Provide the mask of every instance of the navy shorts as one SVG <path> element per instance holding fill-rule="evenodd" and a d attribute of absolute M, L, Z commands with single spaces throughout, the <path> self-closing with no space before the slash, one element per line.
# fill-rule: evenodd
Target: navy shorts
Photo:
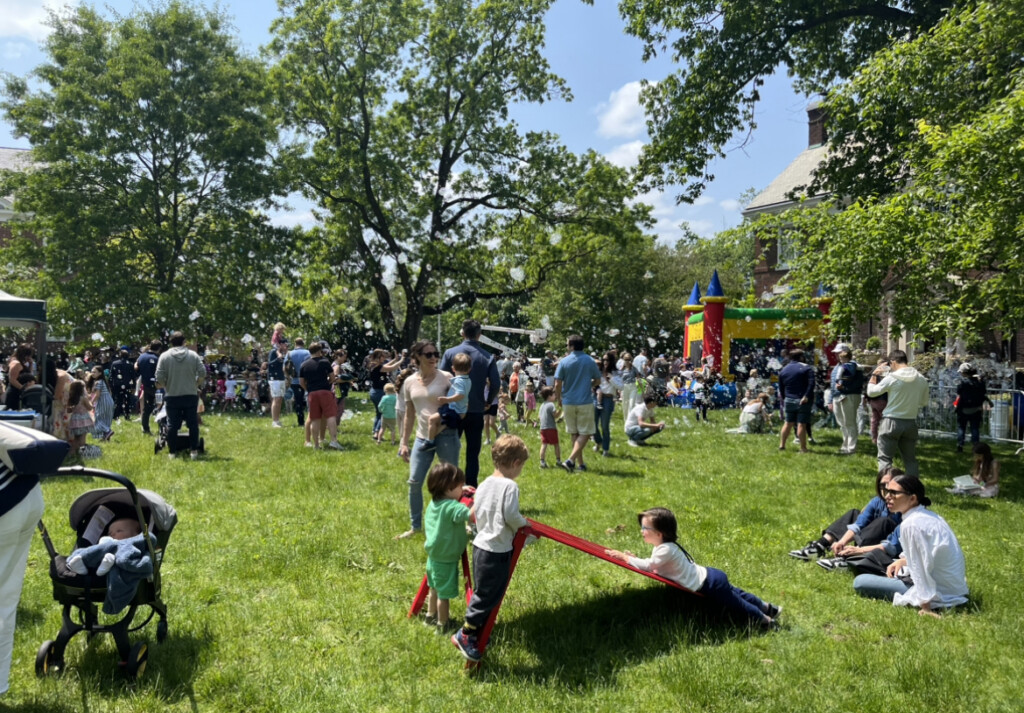
<path fill-rule="evenodd" d="M 455 411 L 450 404 L 443 404 L 438 408 L 438 413 L 441 419 L 441 423 L 446 427 L 450 429 L 457 429 L 460 423 L 462 415 Z"/>
<path fill-rule="evenodd" d="M 799 400 L 792 400 L 787 398 L 784 402 L 784 407 L 785 421 L 788 423 L 807 424 L 811 424 L 812 406 L 811 402 L 801 405 Z"/>

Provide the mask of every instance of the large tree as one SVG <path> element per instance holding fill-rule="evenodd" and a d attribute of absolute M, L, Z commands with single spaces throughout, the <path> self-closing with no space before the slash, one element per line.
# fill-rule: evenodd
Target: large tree
<path fill-rule="evenodd" d="M 116 339 L 146 338 L 163 326 L 209 336 L 216 328 L 240 332 L 256 329 L 274 308 L 273 284 L 287 266 L 285 236 L 256 211 L 273 192 L 267 148 L 277 135 L 263 65 L 241 53 L 219 14 L 176 1 L 110 21 L 86 5 L 49 16 L 52 32 L 44 46 L 49 59 L 27 79 L 5 76 L 2 108 L 16 135 L 29 138 L 34 169 L 1 177 L 4 191 L 14 191 L 17 209 L 30 215 L 21 238 L 10 246 L 10 255 L 38 269 L 31 289 L 49 299 L 54 321 Z"/>
<path fill-rule="evenodd" d="M 810 297 L 822 283 L 831 286 L 836 298 L 831 316 L 840 330 L 876 314 L 884 301 L 897 327 L 909 327 L 925 334 L 961 334 L 970 338 L 989 328 L 1007 332 L 1024 323 L 1024 206 L 1019 194 L 1024 172 L 1024 19 L 1015 0 L 992 0 L 953 12 L 927 34 L 902 41 L 879 53 L 825 103 L 840 130 L 832 141 L 832 157 L 817 179 L 840 196 L 814 209 L 789 211 L 740 229 L 771 235 L 788 230 L 800 234 L 800 253 L 787 280 L 797 299 Z"/>
<path fill-rule="evenodd" d="M 641 96 L 647 111 L 650 141 L 641 155 L 639 169 L 650 189 L 681 185 L 680 200 L 693 200 L 713 177 L 708 172 L 708 163 L 722 155 L 729 143 L 749 133 L 756 125 L 756 110 L 764 80 L 782 67 L 794 78 L 797 89 L 808 94 L 824 94 L 839 81 L 849 78 L 863 62 L 898 38 L 915 37 L 935 24 L 952 4 L 947 0 L 730 0 L 620 0 L 620 10 L 627 23 L 627 30 L 644 43 L 644 59 L 666 54 L 678 67 L 669 76 L 646 85 Z"/>
<path fill-rule="evenodd" d="M 562 265 L 615 242 L 636 239 L 648 210 L 629 204 L 634 192 L 626 173 L 593 154 L 573 155 L 547 132 L 523 132 L 508 115 L 514 104 L 570 97 L 568 90 L 543 58 L 544 15 L 552 0 L 283 0 L 269 50 L 275 63 L 271 74 L 289 127 L 299 141 L 280 159 L 303 193 L 319 205 L 324 226 L 310 241 L 310 264 L 321 273 L 323 264 L 376 297 L 380 329 L 395 347 L 417 339 L 423 318 L 493 297 L 529 294 Z"/>

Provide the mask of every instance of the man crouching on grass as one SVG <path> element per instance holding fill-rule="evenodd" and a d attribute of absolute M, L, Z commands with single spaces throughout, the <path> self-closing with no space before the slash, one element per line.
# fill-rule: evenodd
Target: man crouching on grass
<path fill-rule="evenodd" d="M 519 489 L 516 482 L 529 455 L 525 442 L 520 437 L 505 433 L 497 439 L 491 449 L 495 470 L 477 489 L 472 512 L 475 516 L 478 534 L 473 541 L 473 572 L 475 588 L 467 609 L 463 628 L 452 636 L 452 642 L 467 660 L 477 662 L 483 658 L 478 646 L 478 637 L 492 610 L 500 603 L 509 581 L 513 551 L 513 540 L 518 530 L 528 524 L 519 511 Z"/>

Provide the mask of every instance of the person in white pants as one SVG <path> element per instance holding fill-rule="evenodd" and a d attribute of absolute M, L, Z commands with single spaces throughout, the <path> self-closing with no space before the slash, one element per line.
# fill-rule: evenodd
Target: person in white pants
<path fill-rule="evenodd" d="M 21 594 L 32 535 L 43 513 L 44 505 L 41 488 L 37 478 L 33 487 L 25 493 L 15 485 L 14 480 L 35 476 L 15 476 L 0 462 L 0 539 L 0 697 L 8 690 L 9 673 L 12 660 L 17 607 Z M 20 498 L 17 503 L 12 503 L 16 491 Z"/>
<path fill-rule="evenodd" d="M 856 450 L 859 431 L 857 415 L 862 397 L 860 391 L 844 391 L 844 386 L 850 383 L 855 370 L 859 370 L 859 366 L 852 359 L 852 350 L 848 345 L 839 343 L 833 351 L 839 355 L 839 362 L 833 370 L 831 376 L 829 409 L 833 411 L 842 435 L 841 454 L 853 454 Z M 858 380 L 858 384 L 863 380 Z"/>

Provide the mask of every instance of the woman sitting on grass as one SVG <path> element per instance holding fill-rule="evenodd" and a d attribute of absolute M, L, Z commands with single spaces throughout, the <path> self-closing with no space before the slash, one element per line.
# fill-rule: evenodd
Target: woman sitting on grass
<path fill-rule="evenodd" d="M 720 605 L 731 614 L 737 615 L 765 628 L 774 628 L 782 608 L 766 602 L 756 596 L 730 584 L 727 575 L 719 569 L 697 565 L 677 541 L 677 522 L 673 512 L 665 508 L 655 507 L 638 514 L 642 538 L 654 548 L 650 558 L 640 559 L 627 551 L 605 550 L 605 554 L 626 563 L 635 568 L 650 572 L 675 582 L 686 589 L 700 594 Z"/>
<path fill-rule="evenodd" d="M 999 482 L 1000 462 L 994 458 L 990 446 L 985 443 L 978 443 L 973 447 L 974 461 L 970 475 L 973 482 L 977 487 L 964 488 L 959 486 L 951 488 L 947 488 L 947 492 L 958 495 L 971 495 L 983 498 L 992 498 L 997 496 L 999 491 Z"/>
<path fill-rule="evenodd" d="M 902 475 L 903 471 L 890 466 L 879 471 L 876 477 L 876 495 L 865 506 L 863 510 L 851 509 L 826 528 L 819 539 L 810 541 L 805 547 L 788 552 L 791 557 L 808 561 L 815 557 L 823 558 L 830 553 L 836 555 L 836 559 L 819 559 L 818 564 L 827 569 L 848 566 L 845 556 L 865 553 L 872 549 L 881 549 L 885 541 L 901 522 L 902 516 L 889 510 L 884 497 L 884 490 L 895 475 Z M 849 547 L 851 541 L 856 543 L 856 548 Z"/>
<path fill-rule="evenodd" d="M 771 423 L 770 398 L 767 393 L 760 393 L 756 399 L 752 399 L 741 411 L 739 432 L 755 434 L 769 432 Z"/>
<path fill-rule="evenodd" d="M 931 502 L 920 479 L 911 475 L 895 475 L 883 491 L 889 510 L 904 515 L 901 527 L 901 541 L 903 545 L 903 556 L 889 565 L 885 577 L 871 574 L 859 574 L 854 581 L 854 590 L 863 596 L 891 600 L 895 606 L 917 606 L 921 615 L 940 616 L 934 610 L 953 607 L 967 602 L 968 587 L 966 580 L 964 555 L 956 537 L 944 519 L 926 508 Z"/>

